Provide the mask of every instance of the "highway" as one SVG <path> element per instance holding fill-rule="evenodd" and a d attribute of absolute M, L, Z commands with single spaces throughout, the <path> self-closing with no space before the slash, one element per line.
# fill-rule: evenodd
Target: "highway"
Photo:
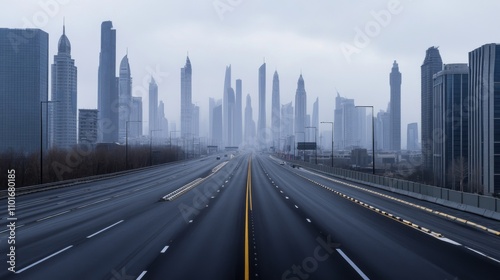
<path fill-rule="evenodd" d="M 423 209 L 428 208 L 468 219 L 500 231 L 499 222 L 418 200 L 287 165 L 268 155 L 255 153 L 224 157 L 217 161 L 215 156 L 151 168 L 63 188 L 20 196 L 16 201 L 16 274 L 7 270 L 7 203 L 0 207 L 0 247 L 1 253 L 0 279 L 300 279 L 500 279 L 500 236 L 437 215 Z"/>

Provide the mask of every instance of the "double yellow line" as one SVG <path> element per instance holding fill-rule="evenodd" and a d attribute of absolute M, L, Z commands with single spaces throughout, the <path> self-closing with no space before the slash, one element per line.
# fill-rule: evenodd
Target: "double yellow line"
<path fill-rule="evenodd" d="M 245 210 L 245 276 L 245 280 L 249 280 L 250 278 L 250 273 L 249 254 L 250 256 L 249 247 L 249 208 L 251 212 L 252 210 L 252 205 L 251 184 L 251 158 L 250 156 L 248 164 L 247 181 L 246 191 Z"/>

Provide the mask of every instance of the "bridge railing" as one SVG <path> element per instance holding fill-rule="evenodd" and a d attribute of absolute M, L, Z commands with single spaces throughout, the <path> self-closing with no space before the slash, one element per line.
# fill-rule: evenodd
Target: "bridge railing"
<path fill-rule="evenodd" d="M 393 178 L 361 172 L 333 167 L 324 165 L 318 165 L 308 162 L 293 160 L 289 160 L 291 163 L 308 168 L 313 169 L 344 179 L 380 188 L 410 196 L 420 199 L 429 201 L 465 211 L 500 220 L 500 199 L 490 196 L 453 190 L 419 183 L 400 179 Z"/>

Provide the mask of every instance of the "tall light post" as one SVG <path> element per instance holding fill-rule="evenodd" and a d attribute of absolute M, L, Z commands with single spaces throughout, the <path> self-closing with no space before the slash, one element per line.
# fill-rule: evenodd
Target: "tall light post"
<path fill-rule="evenodd" d="M 367 108 L 371 108 L 372 112 L 372 172 L 375 176 L 375 148 L 374 142 L 375 144 L 374 137 L 374 107 L 372 106 L 354 106 L 357 108 L 363 108 L 361 107 Z"/>
<path fill-rule="evenodd" d="M 40 184 L 43 184 L 43 104 L 47 104 L 46 107 L 46 123 L 47 121 L 46 130 L 46 135 L 48 141 L 48 104 L 51 103 L 57 103 L 60 101 L 40 101 Z"/>
<path fill-rule="evenodd" d="M 128 131 L 129 123 L 134 122 L 138 122 L 142 123 L 142 121 L 126 121 L 126 140 L 125 138 L 126 142 L 126 154 L 125 165 L 126 163 L 125 169 L 128 169 Z"/>
<path fill-rule="evenodd" d="M 162 131 L 162 129 L 157 129 L 153 130 L 150 130 L 150 135 L 149 133 L 150 137 L 150 166 L 152 166 L 152 146 L 153 132 L 158 131 Z"/>
<path fill-rule="evenodd" d="M 332 128 L 332 138 L 331 155 L 331 165 L 333 168 L 333 159 L 334 153 L 333 155 L 334 143 L 333 137 L 334 135 L 334 123 L 332 122 L 320 122 L 323 124 L 331 124 Z"/>
<path fill-rule="evenodd" d="M 303 141 L 305 142 L 305 136 L 305 132 L 296 132 L 295 134 L 303 133 L 302 134 L 304 135 L 303 139 L 304 139 Z M 304 163 L 305 161 L 305 153 L 303 153 L 304 157 Z M 297 150 L 297 154 L 299 154 L 299 153 Z M 298 141 L 297 144 L 298 145 Z M 298 147 L 297 148 L 298 151 Z"/>
<path fill-rule="evenodd" d="M 317 133 L 317 127 L 309 126 L 304 128 L 314 128 L 315 130 L 315 162 L 317 166 L 317 135 L 316 137 Z"/>

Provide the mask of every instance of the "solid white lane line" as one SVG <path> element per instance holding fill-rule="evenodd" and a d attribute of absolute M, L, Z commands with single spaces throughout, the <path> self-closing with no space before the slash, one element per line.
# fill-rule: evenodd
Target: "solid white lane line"
<path fill-rule="evenodd" d="M 49 219 L 57 216 L 62 215 L 66 213 L 70 212 L 70 210 L 66 210 L 68 211 L 65 211 L 49 216 L 46 217 L 41 219 L 36 220 L 36 222 L 37 222 Z"/>
<path fill-rule="evenodd" d="M 164 247 L 161 251 L 161 253 L 165 253 L 166 251 L 169 247 L 168 245 Z"/>
<path fill-rule="evenodd" d="M 369 280 L 369 279 L 359 268 L 341 249 L 337 248 L 337 252 L 347 261 L 364 280 Z"/>
<path fill-rule="evenodd" d="M 147 272 L 148 271 L 144 271 L 135 279 L 138 280 L 142 279 Z"/>
<path fill-rule="evenodd" d="M 92 237 L 97 235 L 111 228 L 112 227 L 113 227 L 123 222 L 125 220 L 121 220 L 121 221 L 115 223 L 95 233 L 91 235 L 87 236 L 87 238 L 92 238 Z"/>
<path fill-rule="evenodd" d="M 16 271 L 16 274 L 18 274 L 23 272 L 30 268 L 39 264 L 44 261 L 61 253 L 73 247 L 73 245 L 71 245 L 67 247 L 46 257 L 24 268 L 18 271 Z"/>

